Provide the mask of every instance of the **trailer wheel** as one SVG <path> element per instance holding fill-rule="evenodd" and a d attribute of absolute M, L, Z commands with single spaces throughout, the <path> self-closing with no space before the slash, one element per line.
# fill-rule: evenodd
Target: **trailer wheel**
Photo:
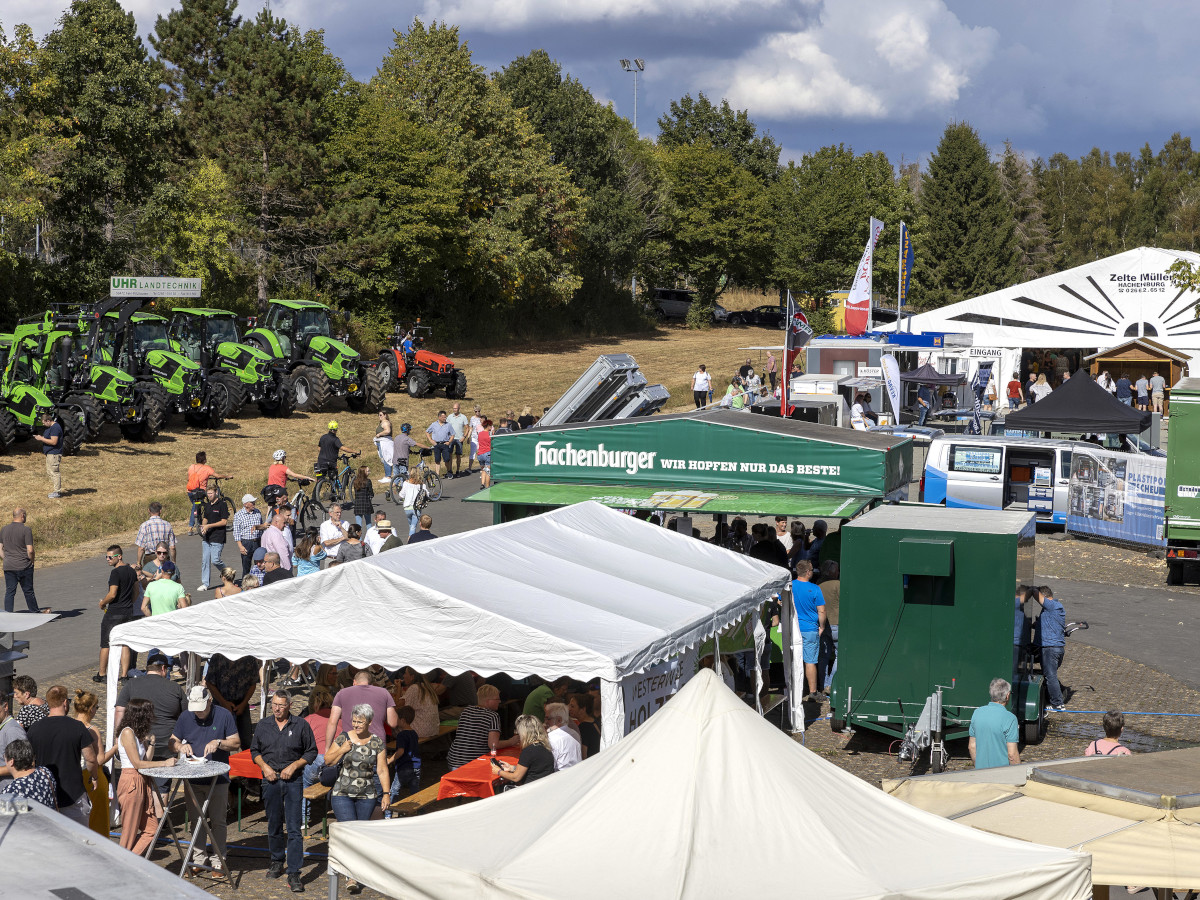
<path fill-rule="evenodd" d="M 1034 721 L 1026 721 L 1023 725 L 1023 737 L 1026 745 L 1039 744 L 1047 732 L 1046 708 L 1048 699 L 1047 690 L 1043 682 L 1040 691 L 1038 701 L 1038 715 Z"/>
<path fill-rule="evenodd" d="M 830 728 L 833 733 L 841 733 L 845 730 L 846 722 L 845 720 L 831 716 L 830 724 Z"/>
<path fill-rule="evenodd" d="M 1183 584 L 1183 565 L 1175 560 L 1167 560 L 1167 570 L 1166 585 L 1179 585 Z"/>
<path fill-rule="evenodd" d="M 946 770 L 947 755 L 945 749 L 931 748 L 930 753 L 930 770 L 932 774 L 940 774 Z"/>

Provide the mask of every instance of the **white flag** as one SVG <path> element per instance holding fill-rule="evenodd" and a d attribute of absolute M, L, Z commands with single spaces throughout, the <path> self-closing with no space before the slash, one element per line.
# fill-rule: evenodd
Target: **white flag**
<path fill-rule="evenodd" d="M 900 375 L 898 363 L 894 355 L 890 354 L 883 354 L 880 359 L 882 373 L 887 393 L 893 413 L 895 425 L 900 423 Z"/>
<path fill-rule="evenodd" d="M 873 250 L 884 227 L 884 223 L 872 217 L 870 221 L 870 234 L 852 286 L 846 302 L 846 313 L 845 317 L 846 333 L 850 335 L 862 334 L 867 331 L 870 319 L 872 292 L 872 280 Z"/>

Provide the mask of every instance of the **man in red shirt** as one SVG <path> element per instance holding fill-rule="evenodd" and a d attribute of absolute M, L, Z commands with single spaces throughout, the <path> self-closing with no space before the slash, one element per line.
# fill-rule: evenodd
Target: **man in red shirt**
<path fill-rule="evenodd" d="M 1007 385 L 1007 393 L 1009 409 L 1014 410 L 1019 408 L 1022 396 L 1022 386 L 1017 373 L 1013 373 L 1012 378 Z"/>

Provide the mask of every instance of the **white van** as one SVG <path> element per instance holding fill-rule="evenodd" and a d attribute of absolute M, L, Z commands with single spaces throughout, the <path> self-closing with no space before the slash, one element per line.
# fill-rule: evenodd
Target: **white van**
<path fill-rule="evenodd" d="M 1034 511 L 1039 522 L 1065 525 L 1072 452 L 1076 446 L 1096 449 L 1094 445 L 1075 441 L 991 435 L 947 435 L 932 440 L 920 484 L 920 496 L 924 502 L 962 508 L 1024 510 Z M 1049 500 L 1030 502 L 1030 487 L 1036 485 L 1039 473 L 1047 486 L 1052 488 L 1052 509 Z"/>

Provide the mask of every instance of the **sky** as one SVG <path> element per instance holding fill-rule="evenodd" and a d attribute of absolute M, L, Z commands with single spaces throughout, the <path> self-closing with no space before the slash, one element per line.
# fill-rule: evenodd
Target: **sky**
<path fill-rule="evenodd" d="M 543 49 L 599 98 L 632 120 L 634 77 L 620 69 L 620 58 L 643 58 L 646 70 L 638 77 L 637 122 L 643 136 L 653 137 L 672 99 L 700 92 L 744 110 L 781 145 L 783 162 L 832 144 L 845 144 L 857 152 L 884 151 L 894 163 L 927 160 L 949 121 L 968 121 L 995 151 L 1007 141 L 1031 158 L 1061 152 L 1077 158 L 1093 148 L 1136 151 L 1148 142 L 1156 152 L 1173 132 L 1192 133 L 1200 108 L 1200 68 L 1194 64 L 1194 39 L 1200 28 L 1200 4 L 1159 0 L 1004 0 L 636 0 L 270 0 L 273 11 L 303 29 L 324 29 L 327 45 L 357 78 L 369 79 L 392 43 L 394 29 L 405 30 L 414 17 L 457 25 L 476 62 L 491 71 L 534 49 Z M 42 38 L 69 5 L 61 0 L 0 0 L 0 22 L 10 36 L 15 22 L 24 21 Z M 176 5 L 175 0 L 123 0 L 144 36 L 153 30 L 155 19 Z M 244 0 L 237 12 L 249 17 L 261 9 L 260 0 Z"/>

